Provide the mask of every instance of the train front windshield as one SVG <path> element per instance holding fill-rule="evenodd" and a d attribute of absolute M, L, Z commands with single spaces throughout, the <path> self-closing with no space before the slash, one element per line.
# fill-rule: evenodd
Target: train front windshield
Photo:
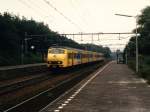
<path fill-rule="evenodd" d="M 56 48 L 52 48 L 54 49 L 49 50 L 49 53 L 54 54 L 64 54 L 66 52 L 62 49 Z"/>

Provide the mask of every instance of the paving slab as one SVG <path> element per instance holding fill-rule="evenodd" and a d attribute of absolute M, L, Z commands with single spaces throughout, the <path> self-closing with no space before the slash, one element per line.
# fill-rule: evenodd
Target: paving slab
<path fill-rule="evenodd" d="M 108 64 L 110 65 L 105 66 L 105 68 L 101 68 L 95 73 L 91 75 L 71 90 L 43 109 L 39 112 L 150 112 L 150 87 L 146 82 L 146 81 L 136 76 L 134 72 L 125 65 L 123 64 L 117 64 L 116 62 L 112 62 Z"/>

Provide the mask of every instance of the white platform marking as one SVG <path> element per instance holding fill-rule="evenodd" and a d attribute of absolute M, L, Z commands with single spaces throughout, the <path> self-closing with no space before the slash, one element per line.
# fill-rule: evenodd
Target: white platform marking
<path fill-rule="evenodd" d="M 76 96 L 87 84 L 91 81 L 100 73 L 109 65 L 113 62 L 111 62 L 109 63 L 102 68 L 102 69 L 97 72 L 88 80 L 86 80 L 88 81 L 84 83 L 86 84 L 84 84 L 75 92 L 74 93 L 72 96 Z M 63 102 L 67 105 L 69 102 L 70 101 L 73 99 L 67 99 L 67 101 Z M 53 111 L 55 112 L 55 110 Z M 62 105 L 62 104 L 61 103 L 61 105 Z M 59 108 L 59 107 L 58 106 L 58 108 Z M 62 108 L 61 107 L 61 109 L 62 109 Z M 60 110 L 59 109 L 59 111 L 60 111 Z"/>

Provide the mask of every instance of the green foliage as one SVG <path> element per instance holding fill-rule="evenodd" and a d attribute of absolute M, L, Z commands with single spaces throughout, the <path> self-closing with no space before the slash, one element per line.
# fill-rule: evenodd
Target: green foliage
<path fill-rule="evenodd" d="M 138 43 L 139 59 L 139 72 L 144 76 L 142 77 L 147 77 L 147 76 L 150 71 L 149 72 L 150 64 L 150 58 L 146 58 L 149 57 L 150 53 L 150 6 L 147 7 L 142 10 L 142 14 L 137 17 L 138 23 L 138 28 L 137 30 L 140 35 L 138 37 Z M 135 36 L 131 38 L 128 44 L 124 50 L 124 56 L 127 50 L 128 57 L 129 57 L 133 59 L 129 60 L 129 66 L 133 68 L 134 66 L 135 68 L 135 54 L 136 56 L 135 52 L 136 44 L 135 38 L 136 40 Z M 135 33 L 135 30 L 134 31 Z"/>
<path fill-rule="evenodd" d="M 146 8 L 142 10 L 142 14 L 138 16 L 138 28 L 137 30 L 140 35 L 138 37 L 138 44 L 139 58 L 138 56 L 139 62 L 139 70 L 138 75 L 140 75 L 142 77 L 147 79 L 150 84 L 150 73 L 149 75 L 150 71 L 150 6 L 149 6 L 147 7 Z M 128 61 L 128 63 L 129 67 L 130 67 L 135 70 L 135 46 L 136 48 L 135 43 L 135 37 L 132 37 L 129 42 L 124 51 L 124 55 L 127 50 L 128 53 L 128 57 L 130 57 Z M 135 33 L 135 30 L 134 31 Z"/>
<path fill-rule="evenodd" d="M 146 78 L 150 83 L 150 73 L 149 75 L 150 71 L 150 56 L 142 56 L 138 59 L 140 59 L 140 64 L 139 73 L 141 77 Z"/>
<path fill-rule="evenodd" d="M 150 56 L 142 55 L 140 55 L 139 58 L 139 71 L 137 75 L 139 75 L 139 76 L 148 80 L 148 83 L 150 83 L 150 73 L 149 75 L 150 71 Z M 135 57 L 130 58 L 132 57 L 130 57 L 128 60 L 128 66 L 134 70 L 135 70 Z"/>
<path fill-rule="evenodd" d="M 42 55 L 38 53 L 39 54 L 28 53 L 26 57 L 25 55 L 24 63 L 25 62 L 24 64 L 33 63 L 39 63 L 43 62 L 43 60 Z"/>
<path fill-rule="evenodd" d="M 7 13 L 4 13 L 4 15 L 0 15 L 0 36 L 1 34 L 0 39 L 0 53 L 1 61 L 0 65 L 2 65 L 2 63 L 5 64 L 12 63 L 16 64 L 17 62 L 18 61 L 14 61 L 18 58 L 19 58 L 20 48 L 19 46 L 20 42 L 19 36 L 15 33 L 17 30 L 17 29 L 13 23 L 12 20 L 15 18 L 11 16 Z"/>
<path fill-rule="evenodd" d="M 3 13 L 5 14 L 0 14 L 0 61 L 0 66 L 7 65 L 12 65 L 21 64 L 21 55 L 23 52 L 25 56 L 23 61 L 25 62 L 23 63 L 30 63 L 43 62 L 43 58 L 46 53 L 47 53 L 47 49 L 54 44 L 56 44 L 60 46 L 66 46 L 81 49 L 85 49 L 86 46 L 89 49 L 87 50 L 91 50 L 104 53 L 106 55 L 105 56 L 109 57 L 110 50 L 108 49 L 110 48 L 103 48 L 102 46 L 98 46 L 89 44 L 81 45 L 74 41 L 58 34 L 58 33 L 51 30 L 48 26 L 41 22 L 37 22 L 31 19 L 32 20 L 28 20 L 24 17 L 22 17 L 22 19 L 14 15 L 7 13 Z M 30 35 L 42 35 L 40 36 L 28 36 Z M 27 39 L 28 37 L 27 43 L 25 43 L 25 38 Z M 31 50 L 31 46 L 33 46 L 36 48 L 32 49 Z M 25 49 L 25 45 L 27 49 L 26 51 Z M 25 35 L 25 33 L 27 34 L 29 35 Z M 23 47 L 22 49 L 22 45 L 24 45 Z"/>
<path fill-rule="evenodd" d="M 138 27 L 139 25 L 138 29 L 138 33 L 140 34 L 138 37 L 138 43 L 139 49 L 139 53 L 143 55 L 150 55 L 150 6 L 146 7 L 146 8 L 142 10 L 142 14 L 138 16 Z M 135 44 L 132 43 L 135 43 L 135 37 L 132 37 L 129 42 L 127 46 L 126 45 L 126 49 L 128 49 L 128 51 L 130 54 L 130 56 L 134 56 L 136 55 L 132 53 L 135 52 Z"/>
<path fill-rule="evenodd" d="M 128 58 L 128 66 L 134 70 L 135 70 L 135 58 Z"/>

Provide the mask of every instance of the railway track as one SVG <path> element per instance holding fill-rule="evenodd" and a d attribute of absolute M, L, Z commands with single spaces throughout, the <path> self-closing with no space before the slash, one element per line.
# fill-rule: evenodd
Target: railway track
<path fill-rule="evenodd" d="M 26 65 L 13 66 L 9 67 L 0 67 L 0 75 L 1 73 L 0 78 L 0 83 L 1 85 L 1 81 L 8 80 L 12 80 L 18 78 L 20 78 L 26 76 L 33 75 L 39 73 L 41 73 L 48 70 L 47 66 L 43 64 L 28 64 Z"/>
<path fill-rule="evenodd" d="M 27 78 L 20 80 L 17 81 L 13 80 L 13 82 L 5 81 L 10 83 L 4 83 L 0 85 L 0 95 L 6 94 L 10 92 L 15 91 L 24 87 L 32 85 L 48 79 L 52 77 L 53 76 L 50 76 L 51 73 L 50 72 L 46 72 L 46 73 L 43 74 L 43 73 L 36 75 L 32 76 L 28 76 Z"/>
<path fill-rule="evenodd" d="M 27 99 L 22 102 L 15 105 L 4 106 L 1 110 L 5 112 L 14 112 L 18 111 L 25 112 L 36 112 L 45 106 L 52 101 L 56 99 L 59 95 L 63 93 L 69 89 L 74 85 L 76 84 L 91 73 L 92 73 L 94 68 L 95 69 L 100 66 L 99 65 L 98 65 L 91 66 L 86 67 L 88 68 L 81 69 L 72 73 L 65 73 L 62 75 L 58 75 L 54 78 L 54 76 L 53 74 L 51 78 L 51 75 L 46 78 L 41 80 L 40 75 L 36 80 L 38 81 L 35 81 L 35 80 L 28 83 L 28 80 L 25 85 L 27 86 L 32 85 L 36 83 L 38 83 L 43 80 L 44 83 L 45 81 L 46 80 L 52 82 L 53 82 L 53 78 L 54 79 L 58 82 L 56 84 L 55 80 L 49 87 L 38 94 L 34 95 L 34 96 Z M 63 78 L 58 81 L 57 78 L 62 77 L 64 76 L 67 78 Z M 23 83 L 19 85 L 21 85 L 24 83 L 22 82 L 19 83 Z M 65 74 L 67 75 L 64 75 Z M 19 90 L 19 87 L 18 88 Z"/>

